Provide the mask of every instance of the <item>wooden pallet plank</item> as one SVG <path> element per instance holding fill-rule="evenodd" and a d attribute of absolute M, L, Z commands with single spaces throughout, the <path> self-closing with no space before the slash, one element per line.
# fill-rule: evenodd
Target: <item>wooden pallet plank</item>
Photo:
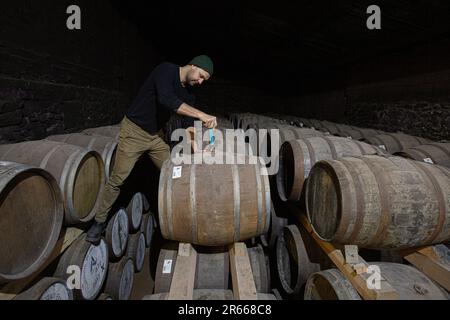
<path fill-rule="evenodd" d="M 0 288 L 0 300 L 12 300 L 20 293 L 25 289 L 55 260 L 77 239 L 84 231 L 80 229 L 76 228 L 68 228 L 62 230 L 58 241 L 51 255 L 47 261 L 43 265 L 40 269 L 28 277 L 20 280 L 9 283 Z"/>
<path fill-rule="evenodd" d="M 381 278 L 381 285 L 380 289 L 369 289 L 367 285 L 367 281 L 370 275 L 366 273 L 358 274 L 354 269 L 352 264 L 346 263 L 345 258 L 341 250 L 335 248 L 333 244 L 321 240 L 314 232 L 309 222 L 304 214 L 297 213 L 297 217 L 299 222 L 306 230 L 328 256 L 336 266 L 350 282 L 359 293 L 363 299 L 370 300 L 394 300 L 399 299 L 398 292 L 390 285 L 386 279 Z M 362 257 L 358 256 L 359 262 L 368 268 L 369 265 Z"/>
<path fill-rule="evenodd" d="M 231 273 L 232 278 L 233 292 L 235 300 L 257 300 L 257 295 L 256 286 L 254 280 L 247 248 L 244 243 L 235 243 L 229 250 Z"/>
<path fill-rule="evenodd" d="M 179 248 L 177 259 L 173 275 L 170 291 L 168 296 L 168 300 L 193 300 L 194 287 L 195 281 L 196 269 L 197 257 L 197 253 L 191 244 L 180 243 Z"/>
<path fill-rule="evenodd" d="M 447 290 L 450 291 L 450 264 L 447 257 L 450 257 L 450 250 L 444 245 L 438 245 L 436 246 L 432 246 L 419 249 L 415 252 L 405 255 L 404 258 L 422 272 L 430 278 L 435 281 Z"/>

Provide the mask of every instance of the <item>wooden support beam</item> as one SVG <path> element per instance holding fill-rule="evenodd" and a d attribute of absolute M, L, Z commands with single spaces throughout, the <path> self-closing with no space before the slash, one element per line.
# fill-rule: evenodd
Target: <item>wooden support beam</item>
<path fill-rule="evenodd" d="M 435 281 L 447 290 L 450 291 L 450 249 L 443 245 L 437 245 L 418 249 L 414 252 L 404 255 L 404 259 L 405 259 L 430 278 Z"/>
<path fill-rule="evenodd" d="M 20 280 L 5 284 L 4 286 L 0 288 L 0 300 L 10 300 L 14 299 L 17 295 L 23 291 L 55 260 L 64 253 L 67 248 L 83 233 L 83 230 L 76 228 L 68 228 L 62 230 L 58 241 L 51 255 L 47 261 L 43 265 L 40 269 L 28 277 Z"/>
<path fill-rule="evenodd" d="M 387 280 L 381 277 L 381 285 L 380 289 L 369 289 L 367 285 L 367 281 L 371 274 L 365 273 L 358 274 L 354 268 L 354 265 L 346 263 L 345 258 L 341 250 L 335 248 L 331 243 L 321 240 L 314 232 L 309 222 L 304 214 L 298 214 L 297 217 L 299 222 L 306 230 L 328 256 L 336 266 L 350 282 L 353 286 L 356 289 L 363 299 L 370 300 L 394 300 L 399 299 L 398 293 L 396 291 L 387 281 Z M 369 265 L 363 258 L 358 256 L 359 264 L 363 264 L 367 269 Z"/>
<path fill-rule="evenodd" d="M 251 267 L 250 260 L 248 253 L 247 246 L 243 243 L 235 243 L 229 250 L 230 263 L 232 280 L 233 290 L 235 300 L 257 300 L 257 292 Z"/>
<path fill-rule="evenodd" d="M 168 296 L 168 300 L 193 300 L 194 286 L 196 273 L 197 253 L 191 244 L 180 243 L 179 248 L 177 259 L 173 275 L 170 291 Z"/>

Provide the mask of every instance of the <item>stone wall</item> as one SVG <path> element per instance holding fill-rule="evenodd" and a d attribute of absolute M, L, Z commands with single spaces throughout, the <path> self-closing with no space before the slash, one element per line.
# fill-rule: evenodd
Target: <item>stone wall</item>
<path fill-rule="evenodd" d="M 95 1 L 81 0 L 77 2 L 81 9 L 82 30 L 68 30 L 66 26 L 67 7 L 73 3 L 69 1 L 29 1 L 19 0 L 13 3 L 0 4 L 0 143 L 5 143 L 44 138 L 49 135 L 77 131 L 90 127 L 113 124 L 119 122 L 139 86 L 160 59 L 150 43 L 141 37 L 138 27 L 121 14 L 108 0 L 99 0 Z"/>
<path fill-rule="evenodd" d="M 327 76 L 323 74 L 323 80 L 315 84 L 315 92 L 306 93 L 294 99 L 288 113 L 305 117 L 323 119 L 395 132 L 399 131 L 436 140 L 450 140 L 450 61 L 447 57 L 450 50 L 450 40 L 446 40 L 410 48 L 381 57 L 377 57 L 345 67 L 331 77 L 338 85 L 324 90 L 320 90 L 327 82 Z"/>

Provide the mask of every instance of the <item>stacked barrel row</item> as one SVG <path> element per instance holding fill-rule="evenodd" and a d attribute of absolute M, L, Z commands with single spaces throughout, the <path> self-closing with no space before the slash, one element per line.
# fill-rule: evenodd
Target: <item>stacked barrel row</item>
<path fill-rule="evenodd" d="M 0 175 L 2 199 L 0 206 L 1 243 L 0 282 L 4 286 L 29 277 L 35 277 L 38 282 L 24 294 L 19 294 L 18 299 L 31 299 L 39 297 L 44 299 L 82 297 L 90 299 L 95 298 L 95 292 L 89 292 L 84 295 L 74 294 L 64 286 L 63 276 L 67 273 L 61 269 L 55 277 L 43 270 L 54 258 L 55 252 L 59 251 L 58 239 L 62 238 L 73 226 L 86 230 L 95 213 L 100 201 L 105 182 L 112 170 L 116 150 L 119 126 L 91 129 L 84 133 L 48 137 L 44 140 L 0 146 Z M 98 246 L 92 246 L 82 240 L 84 234 L 67 250 L 65 256 L 71 252 L 77 262 L 84 261 L 82 255 L 87 255 L 99 263 L 98 267 L 102 267 L 101 261 L 108 261 L 108 251 L 104 241 Z M 95 281 L 102 282 L 106 273 L 91 281 L 90 287 L 98 286 Z M 135 241 L 130 241 L 128 248 L 132 248 Z M 41 272 L 47 276 L 41 279 Z"/>
<path fill-rule="evenodd" d="M 154 233 L 155 223 L 153 215 L 148 211 L 147 201 L 141 193 L 136 193 L 127 208 L 122 208 L 109 220 L 105 238 L 97 245 L 91 244 L 85 240 L 85 233 L 78 237 L 55 263 L 56 267 L 50 269 L 44 273 L 52 275 L 42 279 L 14 299 L 20 300 L 93 300 L 97 299 L 106 300 L 129 300 L 132 291 L 134 274 L 143 271 L 144 260 L 149 253 Z"/>
<path fill-rule="evenodd" d="M 335 243 L 357 245 L 361 248 L 384 250 L 396 250 L 443 243 L 450 240 L 450 171 L 447 167 L 450 159 L 449 144 L 432 142 L 428 140 L 399 133 L 387 133 L 374 130 L 357 128 L 328 122 L 285 116 L 272 122 L 265 116 L 244 114 L 231 117 L 233 123 L 250 123 L 253 128 L 266 129 L 278 127 L 280 131 L 279 170 L 275 177 L 271 177 L 273 197 L 280 209 L 283 202 L 292 202 L 304 208 L 314 231 L 321 239 Z M 276 261 L 277 276 L 280 286 L 287 298 L 324 299 L 360 299 L 359 295 L 344 276 L 336 269 L 327 270 L 333 266 L 307 234 L 303 235 L 295 225 L 286 226 L 292 217 L 275 215 L 270 230 L 275 229 L 276 233 L 269 236 L 276 239 L 272 255 Z M 447 293 L 424 275 L 409 265 L 383 263 L 373 263 L 381 267 L 383 275 L 397 291 L 401 299 L 448 299 Z M 299 135 L 304 126 L 321 132 L 317 136 Z M 268 245 L 264 235 L 259 242 Z"/>
<path fill-rule="evenodd" d="M 0 283 L 5 283 L 26 278 L 41 268 L 48 260 L 62 231 L 67 227 L 84 225 L 92 219 L 99 204 L 104 185 L 113 164 L 117 143 L 115 139 L 81 134 L 48 137 L 47 139 L 0 146 L 0 173 L 2 201 L 0 207 L 1 244 Z"/>

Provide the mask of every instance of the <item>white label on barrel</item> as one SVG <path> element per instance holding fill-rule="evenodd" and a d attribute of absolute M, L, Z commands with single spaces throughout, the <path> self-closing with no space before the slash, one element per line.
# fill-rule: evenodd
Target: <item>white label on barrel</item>
<path fill-rule="evenodd" d="M 434 164 L 433 160 L 430 158 L 425 158 L 423 161 L 427 163 Z"/>
<path fill-rule="evenodd" d="M 172 262 L 174 261 L 170 260 L 166 260 L 164 261 L 163 270 L 163 274 L 170 274 L 172 271 Z"/>
<path fill-rule="evenodd" d="M 119 300 L 128 300 L 133 286 L 134 269 L 133 262 L 129 259 L 125 265 L 121 278 L 119 288 Z"/>
<path fill-rule="evenodd" d="M 385 145 L 379 145 L 379 148 L 383 149 L 383 150 L 387 151 L 387 149 Z"/>
<path fill-rule="evenodd" d="M 60 283 L 56 283 L 52 285 L 42 294 L 40 301 L 41 300 L 70 300 L 68 290 L 66 286 Z"/>
<path fill-rule="evenodd" d="M 172 178 L 175 179 L 181 178 L 182 174 L 182 166 L 177 166 L 173 168 L 173 173 Z"/>
<path fill-rule="evenodd" d="M 128 219 L 125 211 L 122 209 L 118 211 L 113 222 L 112 237 L 112 245 L 113 253 L 115 257 L 120 257 L 123 253 L 125 249 L 127 244 L 128 232 Z"/>
<path fill-rule="evenodd" d="M 107 248 L 105 243 L 102 239 L 98 246 L 91 245 L 84 259 L 81 277 L 81 289 L 82 295 L 86 300 L 90 300 L 94 298 L 99 292 L 104 281 L 107 270 L 108 263 Z"/>

